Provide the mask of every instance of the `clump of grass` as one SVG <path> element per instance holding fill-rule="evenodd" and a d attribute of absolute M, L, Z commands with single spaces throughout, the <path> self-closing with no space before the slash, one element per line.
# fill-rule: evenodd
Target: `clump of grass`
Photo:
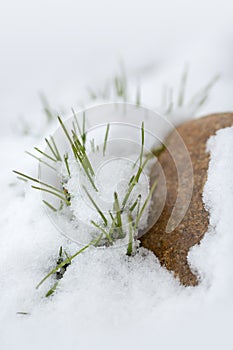
<path fill-rule="evenodd" d="M 131 194 L 134 188 L 139 182 L 142 172 L 151 156 L 148 154 L 144 160 L 144 151 L 145 137 L 144 122 L 142 122 L 141 129 L 141 146 L 140 153 L 134 167 L 138 164 L 138 168 L 135 169 L 135 173 L 129 181 L 128 187 L 122 201 L 115 190 L 113 197 L 113 208 L 106 216 L 85 186 L 82 187 L 87 197 L 98 214 L 101 223 L 90 220 L 91 225 L 95 228 L 97 236 L 74 254 L 70 256 L 60 248 L 59 255 L 56 265 L 36 286 L 37 290 L 49 277 L 53 275 L 57 278 L 55 282 L 45 296 L 50 297 L 55 291 L 58 285 L 58 280 L 62 278 L 67 268 L 76 257 L 91 246 L 103 245 L 108 246 L 112 245 L 116 240 L 125 238 L 127 233 L 129 234 L 129 240 L 126 253 L 129 257 L 134 251 L 134 242 L 136 241 L 139 224 L 142 216 L 156 187 L 157 182 L 154 183 L 145 201 L 141 204 L 141 193 L 137 197 L 131 204 Z M 86 151 L 86 142 L 85 115 L 84 113 L 81 127 L 73 110 L 74 121 L 72 125 L 73 129 L 69 131 L 59 116 L 58 121 L 61 127 L 73 153 L 74 157 L 95 191 L 98 192 L 95 182 L 95 173 Z M 60 207 L 56 208 L 47 201 L 43 200 L 43 202 L 52 212 L 57 212 L 61 209 L 63 205 L 70 206 L 72 201 L 72 197 L 65 187 L 65 181 L 61 182 L 59 188 L 47 183 L 43 182 L 38 179 L 18 171 L 14 171 L 19 178 L 36 183 L 31 187 L 56 197 L 60 202 Z M 50 153 L 35 147 L 36 151 L 51 162 L 57 170 L 56 163 L 64 164 L 68 177 L 71 176 L 68 153 L 62 155 L 54 139 L 51 136 L 50 139 L 45 139 L 46 144 Z M 107 124 L 103 142 L 103 149 L 102 156 L 105 157 L 110 129 L 110 124 Z M 123 227 L 123 213 L 128 217 L 128 226 Z M 93 141 L 92 151 L 98 150 Z M 121 83 L 118 82 L 118 89 L 122 88 Z"/>
<path fill-rule="evenodd" d="M 170 86 L 165 86 L 162 90 L 162 110 L 164 114 L 169 116 L 172 113 L 177 109 L 186 108 L 191 109 L 191 113 L 195 114 L 205 103 L 209 96 L 211 90 L 215 84 L 219 79 L 219 75 L 214 76 L 206 85 L 194 94 L 190 101 L 186 101 L 185 95 L 186 95 L 189 72 L 188 65 L 186 65 L 181 75 L 180 81 L 178 89 L 175 89 Z M 112 79 L 108 80 L 103 89 L 97 89 L 95 92 L 92 88 L 88 88 L 89 97 L 93 100 L 108 100 L 112 98 L 124 102 L 134 102 L 136 106 L 141 106 L 143 101 L 141 96 L 142 88 L 139 84 L 135 90 L 129 89 L 129 79 L 123 64 L 120 64 L 118 72 Z M 133 100 L 128 97 L 133 95 Z"/>
<path fill-rule="evenodd" d="M 103 88 L 98 89 L 94 90 L 93 88 L 88 87 L 87 90 L 90 99 L 94 101 L 99 100 L 109 101 L 109 99 L 116 99 L 117 101 L 128 102 L 133 102 L 129 100 L 130 92 L 127 73 L 123 63 L 119 64 L 118 72 L 114 76 L 105 83 Z M 141 105 L 141 88 L 139 84 L 136 89 L 134 94 L 133 101 L 137 107 Z"/>
<path fill-rule="evenodd" d="M 186 108 L 191 109 L 192 113 L 194 114 L 204 105 L 208 98 L 211 90 L 218 80 L 219 80 L 220 76 L 219 74 L 213 77 L 205 86 L 195 93 L 193 97 L 187 102 L 185 100 L 185 94 L 187 89 L 188 73 L 188 66 L 185 66 L 184 70 L 181 76 L 180 85 L 178 92 L 177 100 L 174 96 L 174 89 L 168 86 L 164 88 L 162 96 L 162 107 L 165 115 L 169 115 L 177 109 Z"/>

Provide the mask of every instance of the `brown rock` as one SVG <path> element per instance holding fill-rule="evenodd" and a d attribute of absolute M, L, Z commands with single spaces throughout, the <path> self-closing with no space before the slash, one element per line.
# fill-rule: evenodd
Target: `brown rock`
<path fill-rule="evenodd" d="M 169 270 L 173 271 L 175 276 L 179 278 L 181 283 L 187 286 L 198 284 L 198 275 L 191 271 L 190 267 L 187 260 L 187 256 L 190 248 L 199 243 L 207 230 L 209 222 L 208 217 L 208 212 L 205 210 L 202 199 L 203 187 L 206 181 L 209 161 L 209 157 L 206 151 L 206 143 L 210 136 L 214 134 L 219 129 L 233 125 L 233 114 L 229 113 L 210 115 L 196 120 L 190 121 L 178 127 L 177 130 L 184 142 L 189 152 L 193 168 L 193 191 L 190 204 L 186 213 L 179 225 L 170 233 L 166 232 L 167 223 L 176 201 L 178 190 L 177 162 L 179 168 L 185 181 L 190 181 L 190 174 L 187 169 L 185 154 L 179 149 L 177 138 L 174 132 L 168 137 L 166 144 L 173 150 L 177 149 L 178 155 L 175 162 L 167 149 L 159 157 L 159 161 L 165 175 L 167 191 L 165 205 L 161 214 L 155 225 L 143 236 L 140 239 L 143 246 L 153 251 L 158 258 L 161 264 Z M 153 176 L 158 176 L 159 180 L 156 194 L 159 204 L 159 199 L 164 193 L 164 177 L 161 173 L 159 165 L 153 169 Z M 187 186 L 183 186 L 181 190 L 181 196 L 180 209 L 187 199 Z M 156 199 L 153 210 L 156 211 Z"/>

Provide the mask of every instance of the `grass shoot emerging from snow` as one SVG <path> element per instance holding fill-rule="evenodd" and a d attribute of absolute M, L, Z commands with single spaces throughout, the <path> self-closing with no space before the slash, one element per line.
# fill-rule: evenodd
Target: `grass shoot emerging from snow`
<path fill-rule="evenodd" d="M 113 205 L 112 210 L 109 210 L 108 215 L 102 210 L 94 198 L 91 192 L 84 186 L 81 186 L 87 198 L 98 215 L 99 220 L 90 220 L 91 225 L 95 231 L 95 235 L 93 239 L 74 254 L 70 256 L 60 248 L 59 255 L 56 266 L 36 285 L 37 290 L 50 276 L 56 276 L 56 280 L 50 289 L 46 294 L 46 297 L 51 296 L 55 291 L 58 285 L 59 279 L 63 277 L 66 269 L 77 256 L 86 250 L 91 246 L 109 246 L 113 245 L 115 241 L 129 237 L 126 253 L 129 257 L 134 253 L 137 236 L 141 218 L 145 210 L 148 205 L 157 185 L 157 180 L 153 183 L 147 196 L 142 202 L 142 196 L 140 192 L 132 203 L 130 200 L 132 192 L 137 184 L 138 184 L 144 168 L 153 155 L 145 156 L 144 147 L 145 139 L 144 122 L 142 122 L 141 129 L 141 146 L 140 153 L 137 160 L 132 167 L 134 174 L 128 181 L 124 195 L 121 199 L 117 191 L 114 191 L 113 198 Z M 72 111 L 74 119 L 72 126 L 72 130 L 68 130 L 60 117 L 58 117 L 58 121 L 70 146 L 71 151 L 81 170 L 82 169 L 91 187 L 98 196 L 98 190 L 95 181 L 95 173 L 90 160 L 87 154 L 86 147 L 85 113 L 84 113 L 81 127 L 74 111 Z M 13 171 L 22 179 L 36 183 L 31 188 L 44 192 L 58 199 L 60 203 L 60 207 L 56 208 L 47 199 L 42 201 L 52 212 L 59 212 L 65 204 L 68 208 L 72 201 L 72 196 L 66 188 L 66 181 L 61 182 L 59 188 L 28 175 L 17 171 Z M 68 152 L 62 154 L 53 137 L 45 140 L 49 152 L 40 150 L 36 146 L 34 150 L 54 164 L 53 168 L 57 170 L 56 163 L 63 164 L 68 178 L 71 178 L 70 162 Z M 105 158 L 110 128 L 110 124 L 107 124 L 101 153 L 99 146 L 97 149 L 93 139 L 91 148 L 92 152 L 98 152 Z M 116 87 L 123 95 L 124 89 L 124 81 L 116 80 Z M 36 157 L 39 161 L 43 161 L 44 164 L 51 167 L 50 163 L 45 162 L 43 159 Z M 123 218 L 124 214 L 127 218 L 128 223 L 125 223 Z"/>

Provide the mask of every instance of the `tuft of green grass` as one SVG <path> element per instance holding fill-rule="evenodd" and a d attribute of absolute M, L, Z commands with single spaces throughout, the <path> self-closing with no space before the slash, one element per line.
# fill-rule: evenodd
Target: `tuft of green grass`
<path fill-rule="evenodd" d="M 82 137 L 82 142 L 80 141 L 78 136 L 75 132 L 75 130 L 71 130 L 71 136 L 70 134 L 59 116 L 58 115 L 58 120 L 63 130 L 68 141 L 69 142 L 75 158 L 79 163 L 82 168 L 86 174 L 88 178 L 94 189 L 98 192 L 98 190 L 94 182 L 94 171 L 86 153 L 85 145 L 86 139 L 86 135 L 84 138 L 84 133 Z M 85 123 L 83 120 L 83 131 L 85 131 Z M 85 121 L 85 113 L 83 117 Z"/>
<path fill-rule="evenodd" d="M 128 232 L 129 240 L 126 253 L 128 256 L 132 255 L 137 232 L 140 220 L 145 209 L 158 183 L 154 183 L 147 197 L 141 207 L 141 194 L 139 194 L 132 204 L 130 197 L 133 190 L 139 181 L 142 173 L 152 155 L 146 155 L 144 151 L 145 141 L 145 133 L 144 122 L 142 122 L 140 131 L 141 137 L 141 146 L 138 158 L 134 166 L 139 165 L 130 180 L 122 201 L 120 204 L 118 193 L 114 191 L 113 206 L 112 211 L 109 211 L 109 216 L 105 215 L 85 186 L 83 186 L 83 190 L 99 215 L 102 221 L 102 225 L 92 220 L 90 222 L 99 233 L 98 237 L 92 240 L 74 254 L 70 256 L 60 248 L 59 255 L 56 266 L 36 285 L 37 290 L 50 276 L 55 275 L 57 280 L 45 295 L 47 297 L 53 295 L 58 285 L 58 280 L 63 277 L 67 267 L 71 264 L 72 260 L 92 245 L 97 246 L 100 244 L 107 246 L 112 245 L 115 240 L 124 238 Z M 85 173 L 92 187 L 97 191 L 94 181 L 95 173 L 86 152 L 86 126 L 85 113 L 83 114 L 82 127 L 78 122 L 75 112 L 73 110 L 74 120 L 72 124 L 73 128 L 69 131 L 61 119 L 58 115 L 58 121 L 62 129 L 75 158 L 80 167 Z M 60 208 L 56 208 L 49 202 L 43 199 L 43 203 L 51 210 L 56 212 L 62 208 L 64 202 L 67 206 L 71 205 L 72 198 L 65 187 L 66 177 L 61 182 L 61 188 L 57 188 L 38 179 L 17 171 L 13 171 L 23 180 L 35 182 L 38 186 L 31 186 L 35 189 L 52 195 L 60 200 Z M 71 176 L 68 153 L 65 153 L 62 157 L 54 138 L 44 139 L 51 153 L 52 154 L 42 151 L 35 146 L 35 150 L 54 163 L 62 162 L 66 168 L 68 177 Z M 103 150 L 103 157 L 105 156 L 109 134 L 110 124 L 107 124 L 104 137 Z M 116 80 L 116 88 L 119 94 L 124 95 L 124 83 L 120 80 Z M 128 220 L 127 232 L 123 227 L 123 215 L 127 214 Z M 56 168 L 37 157 L 33 155 L 32 156 L 57 171 Z M 93 152 L 100 149 L 94 146 L 94 139 L 91 144 Z"/>
<path fill-rule="evenodd" d="M 185 94 L 187 89 L 188 73 L 188 66 L 186 65 L 183 72 L 181 76 L 180 85 L 178 92 L 178 97 L 176 101 L 173 95 L 173 89 L 170 87 L 165 87 L 163 90 L 162 101 L 162 105 L 164 110 L 164 114 L 167 115 L 171 114 L 177 107 L 180 108 L 184 107 L 191 108 L 194 115 L 204 104 L 207 100 L 209 96 L 211 90 L 216 83 L 220 79 L 220 75 L 214 76 L 205 86 L 195 93 L 188 103 L 185 103 Z"/>

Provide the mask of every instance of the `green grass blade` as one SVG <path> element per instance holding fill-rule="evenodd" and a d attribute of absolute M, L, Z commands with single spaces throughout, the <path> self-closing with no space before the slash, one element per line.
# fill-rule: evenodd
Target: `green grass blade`
<path fill-rule="evenodd" d="M 107 221 L 108 223 L 107 219 L 101 210 L 95 202 L 92 197 L 89 193 L 85 186 L 83 186 L 83 188 L 86 194 L 93 205 L 99 214 L 100 216 L 103 220 L 105 226 L 107 226 Z"/>
<path fill-rule="evenodd" d="M 91 224 L 97 228 L 102 232 L 103 232 L 103 233 L 109 241 L 110 242 L 112 242 L 112 239 L 107 231 L 103 229 L 100 225 L 98 225 L 95 221 L 91 220 Z"/>
<path fill-rule="evenodd" d="M 57 157 L 57 155 L 52 146 L 48 140 L 49 139 L 45 138 L 45 141 L 48 146 L 50 149 L 52 153 L 57 161 L 59 160 Z"/>
<path fill-rule="evenodd" d="M 108 137 L 109 133 L 110 125 L 108 122 L 106 129 L 104 140 L 103 152 L 103 156 L 105 156 L 105 155 L 107 144 Z"/>
<path fill-rule="evenodd" d="M 75 158 L 77 158 L 77 151 L 73 142 L 68 132 L 68 131 L 65 126 L 60 117 L 58 115 L 58 120 L 68 140 L 71 146 L 71 148 L 74 154 Z"/>
<path fill-rule="evenodd" d="M 140 202 L 141 198 L 141 194 L 139 194 L 137 198 L 133 204 L 130 208 L 130 209 L 131 214 L 136 207 L 139 202 Z"/>
<path fill-rule="evenodd" d="M 13 170 L 14 173 L 23 177 L 26 179 L 27 179 L 40 184 L 49 188 L 57 192 L 62 194 L 63 192 L 55 187 L 46 183 L 42 182 L 38 179 L 32 177 L 17 171 Z"/>
<path fill-rule="evenodd" d="M 64 260 L 53 269 L 37 284 L 36 289 L 37 289 L 52 275 L 64 266 L 70 263 L 74 258 L 87 249 L 92 245 L 93 245 L 97 244 L 100 239 L 101 239 L 102 235 L 102 233 L 98 238 L 93 240 L 89 243 L 79 250 L 73 255 Z"/>
<path fill-rule="evenodd" d="M 46 189 L 35 186 L 30 186 L 34 189 L 35 189 L 46 192 L 55 196 L 62 200 L 68 205 L 70 205 L 70 202 L 64 197 L 63 197 L 57 193 Z"/>
<path fill-rule="evenodd" d="M 54 207 L 48 202 L 44 200 L 42 200 L 44 204 L 48 206 L 52 211 L 57 212 L 57 209 Z"/>
<path fill-rule="evenodd" d="M 123 232 L 122 223 L 121 214 L 121 210 L 118 198 L 118 196 L 117 192 L 114 192 L 114 209 L 116 213 L 116 223 L 119 230 L 120 236 L 121 237 L 125 236 L 124 235 Z"/>
<path fill-rule="evenodd" d="M 158 183 L 158 179 L 156 179 L 153 184 L 146 199 L 143 204 L 142 207 L 139 212 L 136 219 L 135 223 L 135 227 L 137 230 L 139 222 L 144 211 L 148 203 L 151 198 L 151 196 L 152 196 L 155 189 Z"/>
<path fill-rule="evenodd" d="M 46 97 L 43 93 L 40 93 L 39 95 L 40 101 L 41 101 L 44 112 L 46 115 L 48 123 L 49 123 L 54 119 L 53 114 L 51 110 L 51 108 Z"/>
<path fill-rule="evenodd" d="M 86 121 L 85 112 L 83 112 L 83 118 L 82 129 L 82 133 L 81 137 L 83 142 L 83 146 L 85 147 L 86 139 Z"/>
<path fill-rule="evenodd" d="M 57 169 L 49 164 L 49 163 L 46 162 L 40 158 L 27 151 L 25 153 L 32 157 L 41 163 L 47 166 L 52 169 L 52 170 L 57 171 Z"/>
<path fill-rule="evenodd" d="M 180 85 L 180 89 L 178 99 L 178 107 L 182 107 L 184 103 L 184 98 L 187 81 L 188 73 L 188 67 L 186 66 L 182 75 Z"/>
<path fill-rule="evenodd" d="M 145 135 L 144 128 L 144 122 L 142 122 L 141 129 L 141 145 L 140 160 L 140 168 L 142 165 L 142 160 L 143 156 L 144 144 Z"/>
<path fill-rule="evenodd" d="M 44 156 L 51 160 L 55 162 L 57 162 L 57 160 L 46 153 L 40 150 L 39 148 L 35 147 L 34 148 L 35 150 Z"/>
<path fill-rule="evenodd" d="M 52 287 L 45 295 L 45 297 L 48 297 L 52 295 L 52 293 L 53 295 L 57 287 L 59 282 L 57 281 Z"/>
<path fill-rule="evenodd" d="M 60 154 L 58 150 L 58 148 L 53 137 L 51 136 L 50 135 L 50 139 L 53 145 L 55 151 L 57 155 L 57 159 L 61 161 L 61 159 L 62 159 Z"/>
<path fill-rule="evenodd" d="M 64 162 L 69 176 L 70 178 L 70 170 L 68 160 L 68 154 L 66 154 L 68 153 L 64 154 Z"/>
<path fill-rule="evenodd" d="M 84 251 L 88 248 L 89 248 L 90 244 L 89 242 L 89 244 L 85 246 L 77 252 L 72 256 L 64 260 L 53 269 L 40 281 L 36 287 L 37 290 L 51 275 L 52 275 L 57 271 L 63 267 L 65 265 L 69 263 L 78 255 Z"/>
<path fill-rule="evenodd" d="M 133 231 L 132 218 L 129 214 L 128 218 L 129 228 L 129 241 L 127 249 L 127 253 L 125 253 L 129 256 L 131 256 L 133 251 Z"/>

